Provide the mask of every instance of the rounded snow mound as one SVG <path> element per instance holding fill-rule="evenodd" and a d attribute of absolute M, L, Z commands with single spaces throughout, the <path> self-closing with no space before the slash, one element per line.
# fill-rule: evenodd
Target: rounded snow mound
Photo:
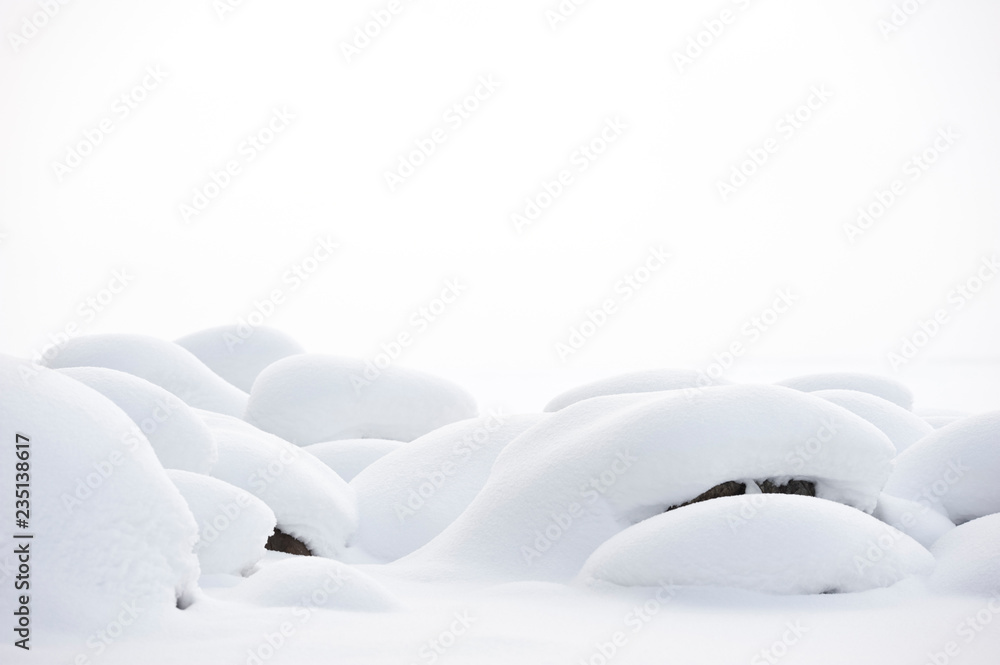
<path fill-rule="evenodd" d="M 509 442 L 530 426 L 544 418 L 543 414 L 507 415 L 496 409 L 484 417 L 453 423 L 422 436 L 377 461 L 359 474 L 351 483 L 357 494 L 359 514 L 358 543 L 369 553 L 383 560 L 390 561 L 406 555 L 427 543 L 460 515 L 483 487 L 496 457 Z"/>
<path fill-rule="evenodd" d="M 750 496 L 722 498 L 695 504 L 654 517 L 623 531 L 600 546 L 585 563 L 577 579 L 589 583 L 609 583 L 621 586 L 656 586 L 665 582 L 672 585 L 730 587 L 775 594 L 808 594 L 863 591 L 888 586 L 908 576 L 931 573 L 935 559 L 923 546 L 904 534 L 855 509 L 833 502 L 804 496 L 759 494 Z"/>
<path fill-rule="evenodd" d="M 277 528 L 303 542 L 314 555 L 336 558 L 342 557 L 357 527 L 357 512 L 353 490 L 330 468 L 298 447 L 235 418 L 200 410 L 201 415 L 218 442 L 219 458 L 211 473 L 215 477 L 249 492 L 264 502 L 273 512 L 277 521 Z"/>
<path fill-rule="evenodd" d="M 627 373 L 610 377 L 579 386 L 557 395 L 544 408 L 545 413 L 557 411 L 579 401 L 599 396 L 631 393 L 654 392 L 681 389 L 703 388 L 715 385 L 725 385 L 730 383 L 723 379 L 712 379 L 702 372 L 693 370 L 673 369 L 657 369 Z"/>
<path fill-rule="evenodd" d="M 122 371 L 142 378 L 171 392 L 190 406 L 239 417 L 244 413 L 248 396 L 213 372 L 187 350 L 171 342 L 143 335 L 131 334 L 98 334 L 73 338 L 68 341 L 54 358 L 45 360 L 45 364 L 52 368 L 85 367 L 100 367 Z"/>
<path fill-rule="evenodd" d="M 264 545 L 276 526 L 275 514 L 261 500 L 230 484 L 211 477 L 185 471 L 171 470 L 166 473 L 184 498 L 198 525 L 199 533 L 194 549 L 198 557 L 202 574 L 224 573 L 243 574 L 249 572 L 264 554 Z"/>
<path fill-rule="evenodd" d="M 992 514 L 963 524 L 941 538 L 931 550 L 937 561 L 936 569 L 930 579 L 931 587 L 944 593 L 979 594 L 1000 594 L 1000 514 Z M 1000 606 L 993 613 L 1000 613 Z"/>
<path fill-rule="evenodd" d="M 189 603 L 194 596 L 199 567 L 192 549 L 197 538 L 197 526 L 181 495 L 167 477 L 148 442 L 123 411 L 100 393 L 55 371 L 0 354 L 0 432 L 5 444 L 0 490 L 5 497 L 0 514 L 7 529 L 4 559 L 9 564 L 18 548 L 30 558 L 30 620 L 35 640 L 45 642 L 52 633 L 85 635 L 106 626 L 126 608 L 150 616 Z M 16 600 L 12 579 L 8 591 L 0 595 L 0 612 L 13 623 Z M 15 483 L 27 484 L 31 509 L 15 516 Z M 16 535 L 33 535 L 33 539 L 10 538 L 11 530 Z M 15 529 L 15 519 L 25 519 L 24 527 Z"/>
<path fill-rule="evenodd" d="M 955 528 L 955 524 L 942 514 L 928 507 L 927 503 L 911 501 L 882 493 L 879 497 L 878 504 L 873 516 L 908 535 L 925 547 L 929 548 L 942 536 Z"/>
<path fill-rule="evenodd" d="M 764 479 L 780 486 L 793 479 L 812 482 L 817 497 L 845 503 L 867 512 L 873 510 L 889 472 L 894 452 L 891 442 L 874 425 L 821 398 L 780 386 L 730 385 L 690 394 L 680 391 L 595 397 L 555 412 L 514 439 L 497 457 L 486 484 L 465 511 L 447 528 L 424 547 L 392 565 L 426 578 L 458 575 L 558 581 L 572 577 L 597 546 L 626 527 L 691 500 L 722 483 L 746 480 L 745 487 Z"/>
<path fill-rule="evenodd" d="M 909 388 L 903 384 L 890 378 L 872 374 L 843 372 L 845 373 L 823 373 L 806 375 L 790 378 L 776 383 L 781 385 L 805 392 L 813 392 L 821 390 L 841 389 L 858 391 L 868 393 L 885 399 L 907 410 L 911 410 L 913 403 L 913 395 Z"/>
<path fill-rule="evenodd" d="M 931 505 L 957 524 L 1000 511 L 1000 411 L 993 411 L 968 417 L 933 432 L 898 456 L 894 470 L 885 487 L 886 494 Z"/>
<path fill-rule="evenodd" d="M 872 423 L 888 436 L 893 443 L 898 454 L 932 432 L 935 429 L 920 417 L 890 401 L 867 392 L 843 389 L 816 390 L 812 393 L 844 408 Z"/>
<path fill-rule="evenodd" d="M 327 465 L 348 483 L 363 470 L 374 462 L 402 446 L 403 442 L 384 439 L 344 439 L 313 444 L 302 448 Z"/>
<path fill-rule="evenodd" d="M 944 408 L 922 408 L 915 409 L 915 413 L 935 429 L 939 429 L 972 414 L 960 410 Z"/>
<path fill-rule="evenodd" d="M 338 439 L 357 438 L 382 438 L 401 441 L 409 441 L 449 423 L 476 416 L 475 400 L 464 389 L 444 379 L 420 372 L 392 367 L 381 369 L 363 361 L 316 354 L 304 354 L 283 359 L 266 368 L 255 382 L 247 407 L 246 420 L 260 428 L 301 446 Z"/>
<path fill-rule="evenodd" d="M 397 608 L 399 604 L 393 595 L 378 582 L 369 576 L 346 564 L 328 559 L 309 557 L 292 557 L 269 563 L 226 594 L 227 599 L 265 607 L 296 607 L 297 617 L 304 620 L 314 610 L 320 608 L 356 611 L 387 611 Z"/>
<path fill-rule="evenodd" d="M 218 458 L 217 445 L 208 428 L 191 408 L 174 394 L 146 380 L 124 372 L 98 367 L 73 367 L 57 371 L 96 390 L 119 406 L 143 432 L 164 468 L 204 473 L 208 473 Z"/>
<path fill-rule="evenodd" d="M 176 344 L 188 350 L 218 375 L 234 386 L 245 392 L 249 393 L 258 374 L 269 365 L 286 357 L 305 353 L 305 349 L 291 337 L 276 329 L 262 326 L 253 328 L 243 325 L 225 325 L 199 331 L 175 340 Z"/>

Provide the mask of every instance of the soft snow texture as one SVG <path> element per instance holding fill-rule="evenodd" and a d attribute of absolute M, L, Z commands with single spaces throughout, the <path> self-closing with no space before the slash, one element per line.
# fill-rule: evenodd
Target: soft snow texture
<path fill-rule="evenodd" d="M 993 594 L 998 597 L 992 614 L 1000 614 L 1000 514 L 993 514 L 965 523 L 941 538 L 931 550 L 938 562 L 930 581 L 933 588 L 946 593 Z"/>
<path fill-rule="evenodd" d="M 359 512 L 358 542 L 369 553 L 384 560 L 394 560 L 411 552 L 427 543 L 461 514 L 485 484 L 496 456 L 515 437 L 545 416 L 541 414 L 508 415 L 495 411 L 484 417 L 462 421 L 437 429 L 407 444 L 368 467 L 350 483 L 357 493 Z"/>
<path fill-rule="evenodd" d="M 255 383 L 247 407 L 246 420 L 260 428 L 301 446 L 332 440 L 352 438 L 379 438 L 410 441 L 445 424 L 476 416 L 475 400 L 462 388 L 444 379 L 419 372 L 391 367 L 380 370 L 359 360 L 313 354 L 290 357 L 274 363 L 262 372 Z"/>
<path fill-rule="evenodd" d="M 904 532 L 925 547 L 929 548 L 942 536 L 955 528 L 955 524 L 939 512 L 929 508 L 927 504 L 903 499 L 883 493 L 879 497 L 878 504 L 872 516 Z"/>
<path fill-rule="evenodd" d="M 663 391 L 668 390 L 697 388 L 728 384 L 724 379 L 712 379 L 702 372 L 692 370 L 670 369 L 659 369 L 627 373 L 610 377 L 573 388 L 556 396 L 545 406 L 544 411 L 549 412 L 557 411 L 579 401 L 598 396 L 629 393 Z"/>
<path fill-rule="evenodd" d="M 166 473 L 184 498 L 198 525 L 200 537 L 194 548 L 199 560 L 202 574 L 228 573 L 242 574 L 251 570 L 264 554 L 264 545 L 274 529 L 276 522 L 274 514 L 266 504 L 244 490 L 212 477 L 184 471 L 171 470 Z"/>
<path fill-rule="evenodd" d="M 586 562 L 578 578 L 588 582 L 606 582 L 623 586 L 656 586 L 662 583 L 684 586 L 725 586 L 778 594 L 808 594 L 828 592 L 853 592 L 888 586 L 908 576 L 930 573 L 934 562 L 930 553 L 913 539 L 858 510 L 833 502 L 809 497 L 771 494 L 716 498 L 653 517 L 622 532 L 601 545 Z"/>
<path fill-rule="evenodd" d="M 30 597 L 33 634 L 31 647 L 50 641 L 56 633 L 85 635 L 108 624 L 129 603 L 148 616 L 174 608 L 179 597 L 186 601 L 192 596 L 199 564 L 192 550 L 197 538 L 197 526 L 181 495 L 166 476 L 151 447 L 126 414 L 106 397 L 77 381 L 40 366 L 0 355 L 0 435 L 5 443 L 0 489 L 4 498 L 0 512 L 5 526 L 4 551 L 0 558 L 5 568 L 15 565 L 15 544 L 30 543 Z M 15 482 L 28 482 L 15 476 L 15 444 L 17 432 L 29 438 L 30 515 L 27 529 L 15 529 Z M 8 579 L 0 599 L 0 611 L 7 621 L 5 643 L 10 640 L 14 597 L 13 581 Z M 11 532 L 35 536 L 31 541 L 11 539 Z"/>
<path fill-rule="evenodd" d="M 214 372 L 242 391 L 249 393 L 258 374 L 269 365 L 285 357 L 305 353 L 305 349 L 289 336 L 278 330 L 263 326 L 251 328 L 245 325 L 228 325 L 211 328 L 193 333 L 176 340 L 175 343 L 190 351 Z"/>
<path fill-rule="evenodd" d="M 349 482 L 363 470 L 377 460 L 402 447 L 403 442 L 384 439 L 343 439 L 313 444 L 303 447 L 304 450 L 315 456 L 333 470 L 343 479 Z"/>
<path fill-rule="evenodd" d="M 880 397 L 908 410 L 912 409 L 913 401 L 913 395 L 908 387 L 890 378 L 877 375 L 861 373 L 848 373 L 824 373 L 799 376 L 777 382 L 777 385 L 781 385 L 805 392 L 838 389 L 861 391 Z"/>
<path fill-rule="evenodd" d="M 812 393 L 845 408 L 873 424 L 886 434 L 893 443 L 898 454 L 932 432 L 935 429 L 920 417 L 890 401 L 867 392 L 842 389 L 819 390 Z"/>
<path fill-rule="evenodd" d="M 804 478 L 817 482 L 817 495 L 871 512 L 890 469 L 894 446 L 875 426 L 826 400 L 781 386 L 716 386 L 689 396 L 684 390 L 591 398 L 558 411 L 517 437 L 499 454 L 486 485 L 462 515 L 429 544 L 393 565 L 428 577 L 462 575 L 557 580 L 572 577 L 595 547 L 627 526 L 689 500 L 720 483 L 731 480 Z"/>
<path fill-rule="evenodd" d="M 125 372 L 97 367 L 76 367 L 57 370 L 106 396 L 122 409 L 144 433 L 162 465 L 168 469 L 176 469 L 208 474 L 218 455 L 216 443 L 208 428 L 194 410 L 172 393 L 146 380 Z"/>
<path fill-rule="evenodd" d="M 129 334 L 99 334 L 70 338 L 54 357 L 45 359 L 45 364 L 53 368 L 80 367 L 101 367 L 122 371 L 140 377 L 169 391 L 191 406 L 238 417 L 244 413 L 248 396 L 213 372 L 190 352 L 174 343 L 143 335 Z"/>
<path fill-rule="evenodd" d="M 957 524 L 1000 511 L 1000 410 L 967 417 L 933 432 L 898 456 L 894 470 L 885 487 L 885 492 L 891 495 L 931 505 L 935 507 Z"/>
<path fill-rule="evenodd" d="M 357 512 L 353 490 L 327 466 L 298 447 L 260 430 L 238 419 L 205 411 L 198 411 L 218 442 L 219 458 L 210 475 L 249 492 L 262 500 L 275 513 L 278 529 L 301 540 L 315 555 L 336 558 L 343 555 L 348 542 L 357 528 Z"/>

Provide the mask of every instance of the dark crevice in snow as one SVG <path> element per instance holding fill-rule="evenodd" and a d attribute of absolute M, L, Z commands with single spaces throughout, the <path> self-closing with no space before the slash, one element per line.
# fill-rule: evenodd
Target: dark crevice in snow
<path fill-rule="evenodd" d="M 269 550 L 304 556 L 313 556 L 312 552 L 304 543 L 293 536 L 282 531 L 278 528 L 275 528 L 274 532 L 268 539 L 264 547 Z"/>
<path fill-rule="evenodd" d="M 773 493 L 802 495 L 815 497 L 815 482 L 806 480 L 792 479 L 783 484 L 776 483 L 769 479 L 755 481 L 762 493 L 769 494 Z M 684 503 L 666 508 L 665 512 L 703 501 L 722 497 L 742 495 L 746 493 L 746 483 L 738 481 L 728 481 L 717 485 L 704 492 L 693 499 Z"/>

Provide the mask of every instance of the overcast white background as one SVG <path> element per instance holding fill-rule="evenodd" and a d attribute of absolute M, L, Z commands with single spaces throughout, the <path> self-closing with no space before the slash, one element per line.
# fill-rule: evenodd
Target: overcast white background
<path fill-rule="evenodd" d="M 893 2 L 663 2 L 591 0 L 553 30 L 544 13 L 558 2 L 426 0 L 409 2 L 351 63 L 340 49 L 387 2 L 246 1 L 220 19 L 210 0 L 140 3 L 121 0 L 74 0 L 16 48 L 10 39 L 39 8 L 35 2 L 4 0 L 0 15 L 0 307 L 0 351 L 29 356 L 70 322 L 89 332 L 139 332 L 168 339 L 245 317 L 276 287 L 288 296 L 266 323 L 288 332 L 311 351 L 369 358 L 410 324 L 411 315 L 456 276 L 468 288 L 396 361 L 401 365 L 442 374 L 465 384 L 481 401 L 534 411 L 558 391 L 584 380 L 633 369 L 674 366 L 702 369 L 774 300 L 777 288 L 791 289 L 800 301 L 738 359 L 728 378 L 776 378 L 814 370 L 864 370 L 896 376 L 915 388 L 919 404 L 984 409 L 1000 406 L 1000 288 L 991 281 L 959 312 L 947 296 L 1000 247 L 1000 40 L 1000 4 L 986 0 L 928 2 L 886 39 L 877 24 L 891 15 Z M 555 348 L 656 245 L 673 258 L 578 351 L 563 362 Z M 178 210 L 218 170 L 283 106 L 296 118 L 188 225 Z M 567 167 L 575 181 L 533 225 L 517 234 L 510 216 Z M 875 225 L 850 244 L 842 227 L 897 177 L 906 190 Z M 771 136 L 779 148 L 736 194 L 722 202 L 716 183 Z M 897 373 L 886 358 L 938 308 L 949 311 L 949 322 Z M 383 176 L 438 126 L 449 138 L 394 192 Z M 598 134 L 607 118 L 620 118 L 628 128 L 585 172 L 570 166 L 572 152 Z M 329 234 L 341 247 L 294 293 L 281 276 Z M 736 18 L 682 73 L 672 57 L 725 8 Z M 52 166 L 107 116 L 115 129 L 60 183 Z M 812 86 L 825 86 L 833 96 L 787 141 L 775 130 L 777 121 L 808 99 Z M 904 177 L 903 166 L 948 126 L 960 137 L 917 181 Z M 482 76 L 492 76 L 500 87 L 456 130 L 442 119 L 449 107 L 473 91 Z M 115 113 L 115 100 L 141 82 L 146 68 L 159 66 L 168 76 L 124 120 Z M 135 280 L 90 322 L 77 309 L 124 268 Z"/>

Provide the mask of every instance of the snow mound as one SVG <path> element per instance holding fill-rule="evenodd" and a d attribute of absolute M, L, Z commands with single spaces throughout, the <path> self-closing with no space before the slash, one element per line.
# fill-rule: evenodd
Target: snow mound
<path fill-rule="evenodd" d="M 0 354 L 0 432 L 5 444 L 0 490 L 5 498 L 0 513 L 5 526 L 3 568 L 16 567 L 15 551 L 27 548 L 30 567 L 29 588 L 21 590 L 30 596 L 31 647 L 55 633 L 84 635 L 105 627 L 127 607 L 149 616 L 187 604 L 194 596 L 199 564 L 192 550 L 197 537 L 197 526 L 181 495 L 166 476 L 151 447 L 126 414 L 106 397 L 77 381 L 32 363 Z M 30 511 L 16 516 L 27 521 L 27 528 L 15 528 L 15 482 L 28 484 Z M 18 602 L 10 577 L 0 598 L 0 612 L 12 622 Z M 14 535 L 32 535 L 33 539 L 9 537 Z"/>
<path fill-rule="evenodd" d="M 75 367 L 57 370 L 61 373 L 88 386 L 104 395 L 122 409 L 143 432 L 164 468 L 204 473 L 208 473 L 218 457 L 217 445 L 208 428 L 191 408 L 172 393 L 146 380 L 125 372 L 97 367 Z"/>
<path fill-rule="evenodd" d="M 588 558 L 577 579 L 589 583 L 609 583 L 621 586 L 656 586 L 665 582 L 672 585 L 730 587 L 775 594 L 814 594 L 828 592 L 855 592 L 888 586 L 908 576 L 931 573 L 934 563 L 933 555 L 913 539 L 860 511 L 838 503 L 802 496 L 767 494 L 726 497 L 695 504 L 651 518 L 623 531 L 603 544 Z"/>
<path fill-rule="evenodd" d="M 942 536 L 955 528 L 955 524 L 946 517 L 929 507 L 926 501 L 918 502 L 901 499 L 884 493 L 879 496 L 878 504 L 873 516 L 908 535 L 925 547 L 929 548 Z"/>
<path fill-rule="evenodd" d="M 962 419 L 962 417 L 956 416 L 926 416 L 922 419 L 929 424 L 934 429 L 940 429 Z"/>
<path fill-rule="evenodd" d="M 241 325 L 225 325 L 196 332 L 175 340 L 176 344 L 188 350 L 213 371 L 234 386 L 245 392 L 249 393 L 258 374 L 269 365 L 288 356 L 306 353 L 305 349 L 291 337 L 276 329 L 262 326 L 254 328 Z"/>
<path fill-rule="evenodd" d="M 713 385 L 725 385 L 730 383 L 726 380 L 709 378 L 706 374 L 693 370 L 671 369 L 657 369 L 627 373 L 610 377 L 576 387 L 554 397 L 544 408 L 545 413 L 557 411 L 579 401 L 599 396 L 630 393 L 655 392 L 669 390 L 707 387 Z"/>
<path fill-rule="evenodd" d="M 353 490 L 327 466 L 298 447 L 235 418 L 206 411 L 198 411 L 218 442 L 219 458 L 210 475 L 247 491 L 260 499 L 274 512 L 280 530 L 295 537 L 307 545 L 314 555 L 335 558 L 341 557 L 357 527 L 357 512 Z"/>
<path fill-rule="evenodd" d="M 87 367 L 101 367 L 122 371 L 142 378 L 169 391 L 191 406 L 239 417 L 244 413 L 248 396 L 218 376 L 187 350 L 173 343 L 148 336 L 132 334 L 98 334 L 73 338 L 68 341 L 54 358 L 45 360 L 50 368 Z"/>
<path fill-rule="evenodd" d="M 295 607 L 294 616 L 303 620 L 309 616 L 313 610 L 320 608 L 357 611 L 385 611 L 397 608 L 399 604 L 392 594 L 370 576 L 338 561 L 312 557 L 292 557 L 276 562 L 269 563 L 241 583 L 226 595 L 227 599 L 263 607 Z"/>
<path fill-rule="evenodd" d="M 828 400 L 846 409 L 872 423 L 887 435 L 894 445 L 898 454 L 932 432 L 934 428 L 918 416 L 892 402 L 867 392 L 842 389 L 813 391 L 814 395 Z"/>
<path fill-rule="evenodd" d="M 230 484 L 208 476 L 179 470 L 171 470 L 166 472 L 185 500 L 199 526 L 199 536 L 194 548 L 199 560 L 202 574 L 228 573 L 243 574 L 251 570 L 264 554 L 264 545 L 274 529 L 276 522 L 275 514 L 261 500 Z"/>
<path fill-rule="evenodd" d="M 311 453 L 337 473 L 342 479 L 349 482 L 363 470 L 374 462 L 402 446 L 403 442 L 384 439 L 344 439 L 313 444 L 302 448 Z"/>
<path fill-rule="evenodd" d="M 571 578 L 597 546 L 626 527 L 685 502 L 726 481 L 770 479 L 779 484 L 792 478 L 814 481 L 817 496 L 872 511 L 888 475 L 894 450 L 890 441 L 874 425 L 821 398 L 780 386 L 731 385 L 717 387 L 690 395 L 680 391 L 595 397 L 558 411 L 519 435 L 498 455 L 486 484 L 462 515 L 426 546 L 391 565 L 425 578 L 461 575 L 556 581 Z"/>
<path fill-rule="evenodd" d="M 410 553 L 431 540 L 461 514 L 485 484 L 496 456 L 512 439 L 543 418 L 543 414 L 507 415 L 497 410 L 484 417 L 452 423 L 418 438 L 379 460 L 360 473 L 351 483 L 357 494 L 359 514 L 358 543 L 369 553 L 383 560 L 393 560 Z"/>
<path fill-rule="evenodd" d="M 477 415 L 475 401 L 464 389 L 446 380 L 420 372 L 392 367 L 381 370 L 364 361 L 314 354 L 306 354 L 286 358 L 271 365 L 262 372 L 255 383 L 247 407 L 246 420 L 260 428 L 301 446 L 332 440 L 352 438 L 382 438 L 401 441 L 410 441 L 444 425 Z"/>
<path fill-rule="evenodd" d="M 970 521 L 958 527 L 941 538 L 931 550 L 938 562 L 930 581 L 932 588 L 945 593 L 1000 594 L 1000 514 L 994 514 Z M 992 612 L 1000 614 L 1000 606 Z"/>
<path fill-rule="evenodd" d="M 913 395 L 909 388 L 898 381 L 882 376 L 863 373 L 846 373 L 825 373 L 806 375 L 795 377 L 778 382 L 777 385 L 781 385 L 805 392 L 813 392 L 821 390 L 839 389 L 852 390 L 868 393 L 885 399 L 905 409 L 910 410 L 913 403 Z"/>
<path fill-rule="evenodd" d="M 957 524 L 1000 511 L 1000 410 L 967 417 L 933 432 L 898 456 L 895 468 L 885 487 L 885 493 L 913 501 L 923 501 L 941 512 Z"/>

